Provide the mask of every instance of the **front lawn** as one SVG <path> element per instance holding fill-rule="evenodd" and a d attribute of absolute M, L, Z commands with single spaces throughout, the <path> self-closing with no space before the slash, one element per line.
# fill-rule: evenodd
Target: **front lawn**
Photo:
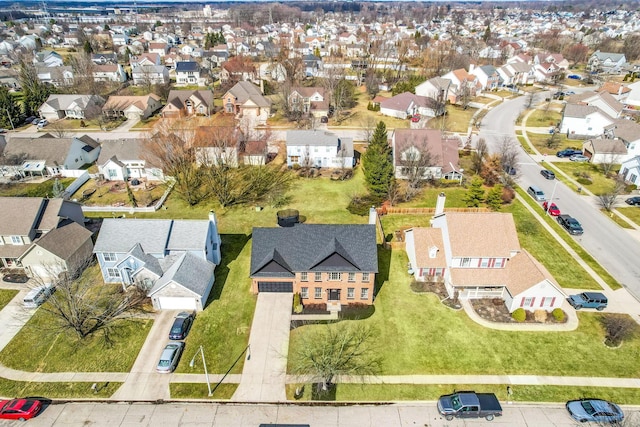
<path fill-rule="evenodd" d="M 555 127 L 557 123 L 561 122 L 562 117 L 561 113 L 552 109 L 547 110 L 541 109 L 537 109 L 532 112 L 527 119 L 526 125 L 529 127 Z"/>
<path fill-rule="evenodd" d="M 640 207 L 629 207 L 625 204 L 621 207 L 616 208 L 619 212 L 628 218 L 632 221 L 637 225 L 640 226 Z"/>
<path fill-rule="evenodd" d="M 430 119 L 427 124 L 427 128 L 438 129 L 442 129 L 442 123 L 444 120 L 444 127 L 446 130 L 451 132 L 466 133 L 470 125 L 472 116 L 477 112 L 477 109 L 469 107 L 465 109 L 463 107 L 456 105 L 447 105 L 446 109 L 447 113 L 445 116 L 441 116 Z"/>
<path fill-rule="evenodd" d="M 389 277 L 382 285 L 375 302 L 375 313 L 367 319 L 358 321 L 369 323 L 376 331 L 377 350 L 383 358 L 381 375 L 433 374 L 544 375 L 635 378 L 640 374 L 640 367 L 637 363 L 637 355 L 640 348 L 640 338 L 634 338 L 616 350 L 607 348 L 603 344 L 604 333 L 600 323 L 601 313 L 578 313 L 581 326 L 574 332 L 536 332 L 502 331 L 484 328 L 468 318 L 464 311 L 454 311 L 442 304 L 434 294 L 415 294 L 409 288 L 411 278 L 406 272 L 407 258 L 404 251 L 379 249 L 379 256 L 382 260 L 390 256 L 390 267 L 384 262 L 380 263 L 382 271 L 379 277 Z M 303 334 L 312 329 L 325 326 L 309 325 L 292 330 L 289 351 L 293 353 Z"/>
<path fill-rule="evenodd" d="M 615 182 L 612 178 L 607 178 L 603 173 L 598 165 L 587 162 L 554 162 L 553 165 L 577 181 L 579 177 L 583 175 L 589 177 L 591 184 L 579 183 L 585 188 L 597 195 L 609 192 L 613 189 Z M 562 175 L 558 178 L 562 180 Z"/>
<path fill-rule="evenodd" d="M 204 399 L 227 400 L 231 399 L 239 384 L 228 384 L 224 383 L 219 385 L 214 391 L 216 384 L 211 384 L 213 394 L 209 397 L 207 384 L 203 383 L 170 383 L 170 395 L 172 399 Z"/>
<path fill-rule="evenodd" d="M 528 131 L 527 136 L 531 142 L 540 153 L 551 156 L 555 156 L 555 153 L 566 148 L 576 148 L 581 149 L 583 142 L 582 140 L 568 139 L 565 134 L 556 134 L 556 144 L 553 148 L 547 147 L 547 141 L 553 136 L 550 134 L 540 134 L 529 132 Z M 529 123 L 527 123 L 528 127 Z"/>
<path fill-rule="evenodd" d="M 0 396 L 43 396 L 60 399 L 69 398 L 87 398 L 91 399 L 102 398 L 108 398 L 123 384 L 114 382 L 102 383 L 98 383 L 95 392 L 92 388 L 93 382 L 36 382 L 14 381 L 0 378 Z"/>
<path fill-rule="evenodd" d="M 22 182 L 4 184 L 0 184 L 0 196 L 7 197 L 53 197 L 53 186 L 55 182 L 55 179 L 49 179 L 45 181 L 36 183 Z M 63 178 L 58 180 L 65 188 L 76 179 L 73 178 Z"/>
<path fill-rule="evenodd" d="M 0 310 L 1 310 L 17 295 L 18 291 L 16 290 L 12 290 L 0 289 Z"/>

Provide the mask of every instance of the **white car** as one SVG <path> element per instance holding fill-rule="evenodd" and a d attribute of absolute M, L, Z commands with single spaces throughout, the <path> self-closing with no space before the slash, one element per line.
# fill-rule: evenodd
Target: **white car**
<path fill-rule="evenodd" d="M 37 125 L 38 128 L 42 128 L 49 124 L 48 120 L 47 119 L 43 119 L 39 121 Z"/>

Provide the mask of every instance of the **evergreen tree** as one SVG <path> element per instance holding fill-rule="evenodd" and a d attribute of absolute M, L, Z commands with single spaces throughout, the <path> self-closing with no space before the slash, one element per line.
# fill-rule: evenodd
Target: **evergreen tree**
<path fill-rule="evenodd" d="M 479 207 L 485 198 L 485 193 L 483 187 L 483 182 L 482 178 L 478 176 L 474 176 L 471 181 L 470 186 L 465 195 L 463 199 L 467 207 Z"/>
<path fill-rule="evenodd" d="M 502 200 L 503 187 L 501 184 L 497 184 L 488 191 L 485 202 L 489 208 L 493 211 L 500 211 L 503 201 Z"/>
<path fill-rule="evenodd" d="M 483 37 L 483 40 L 486 44 L 491 37 L 491 34 L 490 25 L 487 24 Z"/>
<path fill-rule="evenodd" d="M 367 149 L 362 159 L 365 178 L 366 183 L 371 195 L 382 200 L 386 197 L 389 189 L 394 180 L 394 170 L 392 158 L 392 150 L 388 143 L 386 125 L 381 120 L 377 126 Z"/>
<path fill-rule="evenodd" d="M 15 125 L 16 125 L 21 113 L 20 107 L 6 87 L 0 85 L 0 128 L 13 129 Z"/>
<path fill-rule="evenodd" d="M 93 53 L 93 49 L 89 40 L 87 40 L 89 39 L 85 40 L 83 47 L 83 51 L 87 54 L 89 54 Z"/>

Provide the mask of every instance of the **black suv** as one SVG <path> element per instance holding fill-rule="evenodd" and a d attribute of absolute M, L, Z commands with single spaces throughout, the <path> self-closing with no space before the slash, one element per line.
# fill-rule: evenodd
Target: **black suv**
<path fill-rule="evenodd" d="M 640 197 L 636 196 L 626 199 L 625 201 L 628 205 L 637 206 L 639 206 L 640 204 Z"/>
<path fill-rule="evenodd" d="M 583 235 L 583 229 L 580 223 L 574 218 L 569 215 L 563 214 L 557 217 L 558 223 L 564 227 L 570 234 L 575 235 Z"/>
<path fill-rule="evenodd" d="M 169 336 L 169 340 L 181 340 L 185 339 L 189 331 L 194 319 L 195 315 L 194 313 L 180 312 L 176 317 L 170 331 Z"/>
<path fill-rule="evenodd" d="M 546 169 L 542 169 L 540 172 L 542 176 L 546 178 L 546 179 L 553 180 L 555 179 L 555 173 L 552 171 Z"/>
<path fill-rule="evenodd" d="M 568 149 L 564 149 L 557 152 L 556 156 L 560 158 L 564 158 L 574 156 L 572 155 L 582 154 L 582 151 L 577 149 L 569 148 Z"/>

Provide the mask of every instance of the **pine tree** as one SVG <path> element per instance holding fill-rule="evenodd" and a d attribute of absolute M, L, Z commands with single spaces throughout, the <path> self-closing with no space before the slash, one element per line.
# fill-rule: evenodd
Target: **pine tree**
<path fill-rule="evenodd" d="M 0 86 L 0 127 L 8 129 L 13 129 L 19 118 L 21 113 L 20 107 L 6 87 Z"/>
<path fill-rule="evenodd" d="M 387 136 L 386 125 L 380 120 L 375 130 L 366 152 L 363 156 L 363 166 L 366 183 L 370 193 L 375 197 L 381 200 L 385 199 L 391 184 L 394 180 L 394 170 L 392 158 L 392 150 L 388 143 Z"/>
<path fill-rule="evenodd" d="M 486 44 L 488 41 L 491 37 L 491 30 L 489 25 L 487 25 L 483 36 L 483 40 Z"/>
<path fill-rule="evenodd" d="M 471 181 L 470 186 L 465 195 L 463 199 L 467 207 L 479 207 L 485 198 L 485 193 L 483 187 L 483 182 L 482 178 L 478 176 L 474 176 Z"/>
<path fill-rule="evenodd" d="M 89 39 L 85 40 L 83 47 L 83 51 L 87 54 L 89 54 L 93 53 L 93 49 L 89 40 L 87 40 Z"/>
<path fill-rule="evenodd" d="M 485 202 L 489 208 L 493 211 L 500 211 L 503 201 L 502 200 L 503 187 L 501 184 L 497 184 L 488 191 Z"/>

